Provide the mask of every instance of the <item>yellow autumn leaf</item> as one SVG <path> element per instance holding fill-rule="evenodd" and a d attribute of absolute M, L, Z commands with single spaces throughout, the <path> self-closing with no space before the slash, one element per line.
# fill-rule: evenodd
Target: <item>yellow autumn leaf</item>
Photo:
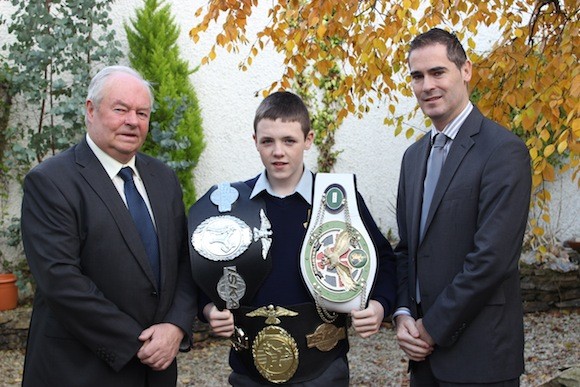
<path fill-rule="evenodd" d="M 325 36 L 327 29 L 325 25 L 321 23 L 318 27 L 317 30 L 317 36 L 319 39 L 323 39 Z"/>
<path fill-rule="evenodd" d="M 580 118 L 578 118 L 573 120 L 571 125 L 572 131 L 574 135 L 576 138 L 580 138 Z"/>
<path fill-rule="evenodd" d="M 543 154 L 544 152 L 544 157 L 548 157 L 554 153 L 555 147 L 553 144 L 551 144 L 545 147 Z"/>
<path fill-rule="evenodd" d="M 387 51 L 387 48 L 384 40 L 377 38 L 373 40 L 373 46 L 378 50 L 383 53 Z"/>
<path fill-rule="evenodd" d="M 542 173 L 542 176 L 545 181 L 554 181 L 555 174 L 554 167 L 550 164 L 546 164 L 546 165 Z"/>
<path fill-rule="evenodd" d="M 476 46 L 476 44 L 474 40 L 470 37 L 468 40 L 468 45 L 470 49 L 474 50 Z"/>
<path fill-rule="evenodd" d="M 559 143 L 557 149 L 558 153 L 561 154 L 567 149 L 568 145 L 569 144 L 565 141 L 563 141 Z"/>

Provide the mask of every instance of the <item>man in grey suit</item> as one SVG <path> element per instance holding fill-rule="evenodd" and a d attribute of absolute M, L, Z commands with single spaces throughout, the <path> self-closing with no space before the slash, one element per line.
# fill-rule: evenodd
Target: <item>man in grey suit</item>
<path fill-rule="evenodd" d="M 147 136 L 153 97 L 149 83 L 130 67 L 112 66 L 101 70 L 90 82 L 86 104 L 87 134 L 77 145 L 43 162 L 29 172 L 25 179 L 22 209 L 22 236 L 28 262 L 37 285 L 28 339 L 23 378 L 23 386 L 140 386 L 175 386 L 177 371 L 175 357 L 181 345 L 188 345 L 189 334 L 196 311 L 196 295 L 188 259 L 187 228 L 181 189 L 175 173 L 159 161 L 138 152 Z M 141 205 L 140 220 L 134 221 L 133 208 L 137 202 Z M 141 232 L 143 224 L 149 224 L 148 235 Z"/>
<path fill-rule="evenodd" d="M 416 37 L 411 44 L 408 61 L 414 93 L 422 110 L 433 122 L 433 129 L 406 151 L 402 162 L 397 203 L 397 213 L 400 241 L 396 249 L 398 282 L 397 310 L 394 314 L 399 344 L 410 360 L 411 386 L 517 386 L 524 369 L 523 350 L 523 312 L 519 281 L 518 262 L 528 214 L 531 185 L 530 162 L 527 147 L 518 137 L 496 123 L 484 117 L 469 100 L 468 84 L 472 74 L 472 65 L 460 43 L 454 35 L 440 29 L 433 29 Z"/>

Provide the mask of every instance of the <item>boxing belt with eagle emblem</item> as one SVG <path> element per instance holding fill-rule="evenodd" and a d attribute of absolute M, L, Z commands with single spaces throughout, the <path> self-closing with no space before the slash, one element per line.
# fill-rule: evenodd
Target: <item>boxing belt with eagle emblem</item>
<path fill-rule="evenodd" d="M 301 273 L 308 288 L 314 299 L 324 321 L 331 321 L 335 312 L 348 313 L 352 310 L 361 310 L 366 308 L 369 296 L 376 277 L 378 263 L 376 249 L 359 213 L 356 189 L 356 180 L 354 174 L 317 173 L 315 177 L 312 209 L 305 239 L 301 250 L 300 263 Z"/>
<path fill-rule="evenodd" d="M 334 360 L 348 352 L 346 314 L 341 314 L 331 323 L 324 323 L 320 319 L 312 302 L 281 307 L 273 305 L 258 307 L 242 306 L 232 312 L 236 323 L 234 354 L 244 364 L 249 376 L 260 383 L 264 383 L 264 379 L 272 383 L 301 383 L 316 378 L 327 369 Z"/>

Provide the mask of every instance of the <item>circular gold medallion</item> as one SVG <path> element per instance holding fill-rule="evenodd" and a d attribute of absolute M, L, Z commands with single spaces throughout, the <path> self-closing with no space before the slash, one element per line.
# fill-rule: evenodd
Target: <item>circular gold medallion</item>
<path fill-rule="evenodd" d="M 268 326 L 258 333 L 252 347 L 252 352 L 255 366 L 264 378 L 273 383 L 283 383 L 289 380 L 293 376 L 297 369 L 298 365 L 298 349 L 295 340 L 290 336 L 286 330 L 277 326 Z"/>

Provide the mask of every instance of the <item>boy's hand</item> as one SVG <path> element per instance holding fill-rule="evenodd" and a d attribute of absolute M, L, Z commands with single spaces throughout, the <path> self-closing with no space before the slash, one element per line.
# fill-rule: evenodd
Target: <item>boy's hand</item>
<path fill-rule="evenodd" d="M 356 311 L 352 310 L 351 314 L 352 326 L 359 335 L 364 338 L 368 337 L 378 332 L 384 317 L 384 310 L 382 305 L 377 300 L 370 300 L 367 309 Z"/>
<path fill-rule="evenodd" d="M 209 303 L 203 308 L 203 313 L 209 324 L 213 333 L 218 336 L 228 338 L 232 336 L 234 332 L 234 319 L 233 315 L 230 310 L 226 309 L 220 311 L 213 303 Z"/>

